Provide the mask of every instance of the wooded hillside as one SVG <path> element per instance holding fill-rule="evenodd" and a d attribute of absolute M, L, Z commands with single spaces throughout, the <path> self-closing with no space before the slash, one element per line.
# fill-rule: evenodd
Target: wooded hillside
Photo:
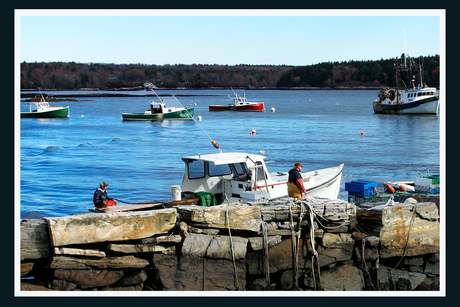
<path fill-rule="evenodd" d="M 396 85 L 396 75 L 394 70 L 396 59 L 372 61 L 351 61 L 339 63 L 337 62 L 333 63 L 329 62 L 309 66 L 295 67 L 282 75 L 280 79 L 277 83 L 277 87 L 355 87 L 359 86 L 374 87 L 383 87 L 387 86 L 392 87 Z M 413 59 L 418 63 L 422 63 L 424 72 L 423 79 L 426 84 L 430 86 L 439 87 L 439 75 L 440 71 L 439 62 L 439 55 L 434 56 L 424 57 Z M 398 64 L 402 63 L 400 58 Z M 405 84 L 409 85 L 407 79 Z"/>
<path fill-rule="evenodd" d="M 382 60 L 376 61 L 364 61 L 330 62 L 306 66 L 234 65 L 206 65 L 200 64 L 186 65 L 182 64 L 172 65 L 120 64 L 85 63 L 65 62 L 21 62 L 21 89 L 45 89 L 72 90 L 86 88 L 115 89 L 120 88 L 142 88 L 144 83 L 149 82 L 160 88 L 200 88 L 223 87 L 271 88 L 288 87 L 326 87 L 330 88 L 347 87 L 379 87 L 395 85 L 395 74 L 393 67 L 396 59 Z M 420 58 L 424 65 L 424 80 L 430 86 L 439 87 L 439 55 Z"/>

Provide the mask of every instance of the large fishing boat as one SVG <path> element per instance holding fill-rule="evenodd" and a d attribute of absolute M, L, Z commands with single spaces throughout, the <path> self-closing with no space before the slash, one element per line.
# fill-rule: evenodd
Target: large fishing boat
<path fill-rule="evenodd" d="M 234 92 L 235 97 L 231 98 L 230 95 L 228 97 L 232 99 L 233 103 L 226 105 L 210 105 L 209 107 L 209 111 L 233 111 L 256 112 L 263 112 L 264 110 L 264 102 L 249 102 L 245 96 L 245 94 L 243 97 L 238 95 L 232 88 L 233 94 Z"/>
<path fill-rule="evenodd" d="M 182 157 L 185 164 L 185 169 L 181 189 L 182 193 L 190 192 L 194 193 L 203 192 L 212 193 L 219 204 L 238 202 L 246 203 L 288 197 L 288 172 L 277 172 L 269 173 L 264 161 L 265 157 L 257 154 L 237 153 L 222 153 Z M 342 164 L 338 166 L 302 173 L 303 183 L 308 196 L 331 199 L 337 199 L 344 165 Z"/>
<path fill-rule="evenodd" d="M 395 69 L 396 71 L 396 88 L 392 89 L 387 88 L 380 91 L 377 98 L 373 103 L 374 112 L 380 114 L 438 114 L 439 108 L 439 97 L 436 88 L 427 86 L 423 81 L 423 64 L 416 63 L 414 59 L 402 54 L 402 63 L 398 65 L 398 60 L 396 59 Z M 401 82 L 404 88 L 399 87 Z M 417 77 L 417 71 L 419 74 L 418 79 Z"/>

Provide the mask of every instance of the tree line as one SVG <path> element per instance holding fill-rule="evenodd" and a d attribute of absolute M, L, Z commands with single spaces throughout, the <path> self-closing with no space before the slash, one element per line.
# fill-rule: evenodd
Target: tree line
<path fill-rule="evenodd" d="M 327 87 L 331 88 L 340 87 L 357 87 L 361 86 L 370 87 L 392 87 L 396 86 L 396 73 L 395 68 L 401 63 L 402 59 L 393 58 L 393 59 L 370 61 L 364 61 L 330 62 L 307 66 L 295 67 L 283 74 L 277 83 L 277 87 Z M 433 56 L 421 57 L 413 60 L 423 65 L 423 80 L 428 86 L 439 87 L 439 78 L 440 72 L 439 59 L 439 55 Z"/>
<path fill-rule="evenodd" d="M 21 89 L 46 89 L 69 90 L 85 88 L 113 89 L 124 88 L 142 88 L 144 83 L 149 82 L 160 88 L 201 88 L 224 87 L 271 88 L 294 87 L 357 87 L 362 86 L 371 87 L 394 86 L 396 81 L 394 67 L 396 59 L 381 60 L 377 61 L 362 61 L 330 62 L 305 66 L 267 65 L 211 65 L 197 64 L 187 65 L 183 64 L 169 65 L 123 64 L 84 63 L 66 62 L 22 62 L 20 66 Z M 431 86 L 439 87 L 439 55 L 420 58 L 424 66 L 424 81 Z"/>

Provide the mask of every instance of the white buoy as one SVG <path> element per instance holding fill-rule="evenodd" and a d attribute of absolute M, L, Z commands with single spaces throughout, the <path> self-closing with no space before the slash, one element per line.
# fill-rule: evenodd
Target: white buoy
<path fill-rule="evenodd" d="M 275 108 L 273 106 L 271 109 L 271 112 L 275 112 Z"/>
<path fill-rule="evenodd" d="M 199 116 L 197 117 L 198 121 L 201 121 L 203 119 L 201 118 L 203 117 Z"/>
<path fill-rule="evenodd" d="M 254 128 L 251 132 L 252 135 L 255 135 L 256 134 L 256 130 Z"/>
<path fill-rule="evenodd" d="M 84 116 L 85 115 L 81 115 L 82 119 Z"/>

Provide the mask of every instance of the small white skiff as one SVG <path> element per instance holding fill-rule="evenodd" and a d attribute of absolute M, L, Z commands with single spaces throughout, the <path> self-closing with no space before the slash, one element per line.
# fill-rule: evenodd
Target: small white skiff
<path fill-rule="evenodd" d="M 185 170 L 181 188 L 182 192 L 206 192 L 214 194 L 218 204 L 227 204 L 227 199 L 231 202 L 240 201 L 244 203 L 262 201 L 284 197 L 288 197 L 287 183 L 288 179 L 288 172 L 279 172 L 269 173 L 264 161 L 265 157 L 261 155 L 242 153 L 218 153 L 205 155 L 189 156 L 181 158 L 185 163 Z M 337 199 L 344 165 L 302 173 L 304 186 L 307 191 L 307 196 L 312 196 L 330 199 Z"/>

